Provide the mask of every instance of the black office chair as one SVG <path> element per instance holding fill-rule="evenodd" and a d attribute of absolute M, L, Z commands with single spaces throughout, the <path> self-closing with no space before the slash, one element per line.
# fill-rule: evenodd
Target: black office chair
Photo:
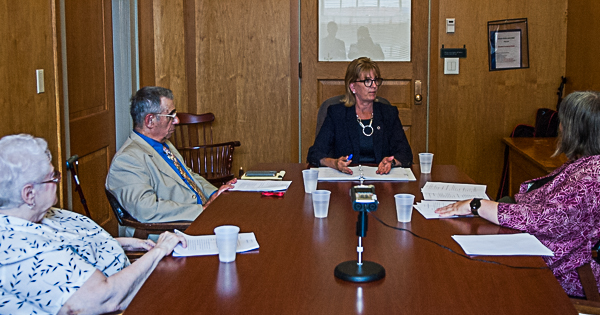
<path fill-rule="evenodd" d="M 129 214 L 121 205 L 114 195 L 110 191 L 105 189 L 105 192 L 112 209 L 120 225 L 123 226 L 135 228 L 134 237 L 144 239 L 148 238 L 148 234 L 159 234 L 166 231 L 170 231 L 171 232 L 176 229 L 183 231 L 183 230 L 187 229 L 192 222 L 190 221 L 179 221 L 155 223 L 142 223 Z"/>
<path fill-rule="evenodd" d="M 319 108 L 317 116 L 317 120 L 315 138 L 318 134 L 327 115 L 327 110 L 329 106 L 340 103 L 344 95 L 340 95 L 329 98 L 323 102 Z M 375 101 L 388 105 L 392 104 L 386 99 L 382 97 L 377 97 Z"/>

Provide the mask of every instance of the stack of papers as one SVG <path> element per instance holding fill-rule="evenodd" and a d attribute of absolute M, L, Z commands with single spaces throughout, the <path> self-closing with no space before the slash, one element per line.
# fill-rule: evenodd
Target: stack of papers
<path fill-rule="evenodd" d="M 490 199 L 485 193 L 486 189 L 486 185 L 467 184 L 463 184 L 436 182 L 427 182 L 422 189 L 423 197 L 423 201 L 418 203 L 413 207 L 427 219 L 437 219 L 442 218 L 433 211 L 439 208 L 451 204 L 457 201 L 465 200 L 475 198 Z M 460 216 L 450 216 L 445 218 L 454 218 Z"/>
<path fill-rule="evenodd" d="M 232 186 L 235 186 L 228 191 L 248 191 L 253 192 L 276 191 L 280 191 L 287 190 L 290 185 L 293 181 L 268 181 L 246 180 L 240 179 Z"/>
<path fill-rule="evenodd" d="M 319 181 L 358 181 L 362 173 L 365 181 L 416 181 L 416 179 L 410 168 L 392 168 L 389 174 L 382 175 L 376 173 L 378 167 L 364 166 L 355 166 L 353 167 L 349 167 L 353 173 L 352 175 L 344 173 L 328 167 L 322 167 L 318 168 L 319 173 L 318 178 Z"/>
<path fill-rule="evenodd" d="M 176 230 L 176 234 L 184 236 L 187 242 L 187 247 L 183 248 L 180 243 L 175 247 L 172 256 L 177 257 L 209 255 L 218 255 L 218 250 L 216 242 L 216 235 L 208 235 L 194 236 L 188 235 Z M 249 233 L 239 233 L 238 238 L 237 253 L 253 250 L 259 248 L 254 232 Z"/>

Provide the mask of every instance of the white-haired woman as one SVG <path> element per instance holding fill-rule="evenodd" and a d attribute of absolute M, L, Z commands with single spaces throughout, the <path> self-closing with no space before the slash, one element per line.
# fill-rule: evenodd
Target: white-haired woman
<path fill-rule="evenodd" d="M 539 240 L 554 252 L 554 256 L 543 257 L 567 294 L 574 296 L 585 296 L 576 269 L 586 263 L 590 263 L 597 282 L 600 283 L 600 266 L 592 257 L 591 248 L 600 239 L 600 93 L 592 91 L 570 93 L 561 103 L 559 112 L 560 132 L 556 154 L 563 153 L 570 159 L 547 176 L 527 181 L 521 184 L 519 193 L 515 195 L 516 204 L 477 199 L 461 201 L 436 210 L 441 216 L 476 214 L 496 224 L 524 231 L 536 236 Z"/>
<path fill-rule="evenodd" d="M 131 238 L 113 238 L 103 229 L 87 217 L 69 211 L 50 208 L 57 202 L 56 189 L 61 177 L 51 164 L 51 156 L 45 140 L 22 134 L 3 137 L 0 141 L 0 314 L 70 314 L 74 313 L 97 314 L 124 309 L 162 258 L 170 253 L 179 242 L 186 246 L 185 239 L 172 233 L 162 233 L 157 242 Z M 149 251 L 131 265 L 124 253 L 123 249 L 144 249 Z"/>

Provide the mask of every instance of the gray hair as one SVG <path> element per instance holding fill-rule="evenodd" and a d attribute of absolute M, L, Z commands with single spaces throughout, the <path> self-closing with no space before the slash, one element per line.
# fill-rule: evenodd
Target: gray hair
<path fill-rule="evenodd" d="M 139 89 L 131 98 L 130 113 L 134 124 L 134 128 L 139 129 L 144 125 L 144 119 L 148 114 L 157 113 L 161 113 L 161 98 L 165 97 L 173 101 L 173 94 L 171 90 L 166 88 L 153 86 L 149 86 Z"/>
<path fill-rule="evenodd" d="M 47 142 L 41 138 L 35 138 L 29 134 L 8 135 L 0 139 L 0 209 L 9 209 L 17 207 L 24 203 L 21 194 L 23 187 L 28 184 L 33 184 L 41 181 L 50 171 L 51 152 L 48 149 Z"/>
<path fill-rule="evenodd" d="M 557 148 L 555 155 L 563 153 L 570 159 L 576 159 L 580 157 L 600 154 L 600 93 L 593 91 L 578 91 L 570 94 L 564 98 L 560 105 L 559 114 L 559 119 L 562 127 Z"/>

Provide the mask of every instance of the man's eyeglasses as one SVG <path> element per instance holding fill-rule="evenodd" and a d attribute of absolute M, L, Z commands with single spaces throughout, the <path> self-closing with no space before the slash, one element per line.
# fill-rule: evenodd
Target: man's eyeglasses
<path fill-rule="evenodd" d="M 61 174 L 59 170 L 55 170 L 53 173 L 52 178 L 48 180 L 40 182 L 39 184 L 53 183 L 57 184 L 60 182 L 61 178 Z"/>
<path fill-rule="evenodd" d="M 170 117 L 168 118 L 173 119 L 177 116 L 177 112 L 172 113 L 174 114 L 162 114 L 156 113 L 153 115 L 159 116 Z"/>
<path fill-rule="evenodd" d="M 375 86 L 379 86 L 382 84 L 383 80 L 382 78 L 374 78 L 376 79 L 372 79 L 358 80 L 354 82 L 363 82 L 366 87 L 371 87 L 373 83 L 373 82 L 377 85 Z"/>

